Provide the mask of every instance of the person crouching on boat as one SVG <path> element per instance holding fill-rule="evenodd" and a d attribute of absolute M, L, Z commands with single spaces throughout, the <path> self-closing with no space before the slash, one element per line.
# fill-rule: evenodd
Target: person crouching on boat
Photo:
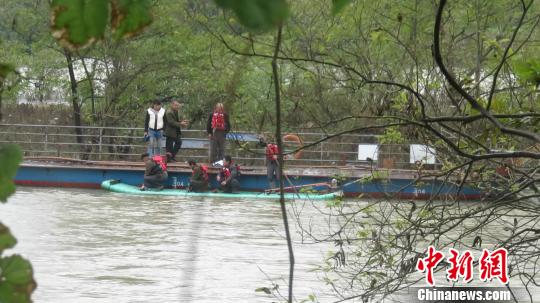
<path fill-rule="evenodd" d="M 240 167 L 233 163 L 231 156 L 225 155 L 223 161 L 223 166 L 221 172 L 217 175 L 217 180 L 220 185 L 220 189 L 226 193 L 232 193 L 238 191 L 240 187 L 240 183 L 238 179 L 240 175 Z"/>
<path fill-rule="evenodd" d="M 146 153 L 141 155 L 142 160 L 145 164 L 144 183 L 140 189 L 145 190 L 149 188 L 156 188 L 160 190 L 164 188 L 163 184 L 167 181 L 168 177 L 167 168 L 167 160 L 165 156 L 159 155 L 155 155 L 151 157 Z"/>
<path fill-rule="evenodd" d="M 189 160 L 188 163 L 192 171 L 192 175 L 190 179 L 190 184 L 188 190 L 195 192 L 204 192 L 208 190 L 209 179 L 208 174 L 208 170 L 207 166 L 198 164 L 193 160 Z"/>

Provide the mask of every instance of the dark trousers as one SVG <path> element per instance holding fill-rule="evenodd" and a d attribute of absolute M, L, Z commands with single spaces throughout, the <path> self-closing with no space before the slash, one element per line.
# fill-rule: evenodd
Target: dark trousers
<path fill-rule="evenodd" d="M 224 193 L 231 193 L 236 192 L 239 190 L 240 186 L 240 184 L 238 180 L 237 179 L 233 179 L 224 185 L 220 185 L 221 189 Z"/>
<path fill-rule="evenodd" d="M 226 132 L 221 130 L 215 130 L 211 140 L 210 141 L 210 153 L 209 157 L 210 163 L 213 163 L 217 161 L 222 160 L 225 155 L 226 141 Z"/>
<path fill-rule="evenodd" d="M 269 186 L 272 190 L 272 188 L 276 188 L 276 181 L 279 181 L 278 170 L 278 165 L 277 161 L 272 161 L 268 160 L 266 161 L 267 171 L 267 179 L 269 183 Z"/>
<path fill-rule="evenodd" d="M 173 137 L 166 137 L 166 151 L 167 153 L 171 153 L 173 159 L 174 158 L 175 158 L 182 145 L 182 141 L 180 137 L 175 138 Z"/>
<path fill-rule="evenodd" d="M 204 192 L 208 190 L 208 183 L 207 181 L 203 181 L 197 180 L 199 181 L 193 181 L 193 179 L 190 183 L 190 191 L 197 192 Z"/>
<path fill-rule="evenodd" d="M 144 176 L 144 186 L 147 188 L 157 188 L 164 185 L 168 178 L 168 176 L 167 172 L 164 172 L 159 174 L 153 175 Z"/>

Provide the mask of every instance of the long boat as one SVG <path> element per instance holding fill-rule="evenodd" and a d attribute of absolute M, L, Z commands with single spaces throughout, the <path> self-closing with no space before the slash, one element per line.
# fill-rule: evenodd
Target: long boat
<path fill-rule="evenodd" d="M 261 199 L 280 200 L 280 195 L 276 193 L 264 192 L 249 192 L 243 191 L 232 193 L 215 192 L 211 191 L 201 192 L 192 192 L 185 189 L 164 189 L 160 190 L 156 189 L 149 189 L 142 191 L 139 187 L 132 185 L 121 183 L 120 180 L 106 180 L 100 185 L 103 189 L 118 193 L 134 195 L 165 196 L 199 197 L 229 198 L 240 199 L 253 199 L 257 200 Z M 329 200 L 340 196 L 340 192 L 332 192 L 319 194 L 315 192 L 309 192 L 299 191 L 294 193 L 289 192 L 284 194 L 284 198 L 287 200 L 293 200 L 297 199 L 304 200 Z"/>
<path fill-rule="evenodd" d="M 479 199 L 484 195 L 481 190 L 467 184 L 461 187 L 457 184 L 437 178 L 437 171 L 393 170 L 377 169 L 361 166 L 329 166 L 325 167 L 299 166 L 292 166 L 286 168 L 286 186 L 291 187 L 322 183 L 331 183 L 335 178 L 345 197 L 358 197 L 369 198 L 392 197 L 404 199 L 442 199 L 446 198 Z M 125 184 L 135 186 L 141 184 L 144 169 L 143 163 L 122 161 L 89 161 L 49 157 L 42 158 L 27 158 L 22 164 L 15 178 L 15 183 L 19 185 L 59 187 L 90 188 L 99 189 L 104 181 L 111 180 L 120 180 Z M 268 189 L 265 167 L 242 167 L 242 176 L 240 177 L 241 191 L 246 192 L 263 192 Z M 166 186 L 171 187 L 182 187 L 188 184 L 191 171 L 186 164 L 169 164 L 169 179 Z M 212 180 L 218 170 L 210 167 L 209 173 Z M 217 187 L 217 183 L 213 181 L 212 187 Z"/>

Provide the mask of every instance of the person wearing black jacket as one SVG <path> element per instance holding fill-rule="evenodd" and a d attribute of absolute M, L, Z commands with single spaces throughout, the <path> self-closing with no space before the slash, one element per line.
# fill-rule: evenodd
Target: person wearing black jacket
<path fill-rule="evenodd" d="M 231 128 L 228 114 L 224 111 L 224 105 L 221 103 L 217 103 L 214 108 L 214 111 L 209 115 L 207 123 L 207 131 L 209 138 L 210 143 L 209 154 L 209 159 L 210 163 L 213 163 L 224 158 L 226 146 L 226 136 Z"/>
<path fill-rule="evenodd" d="M 165 126 L 166 148 L 167 153 L 170 153 L 172 157 L 170 160 L 172 162 L 176 162 L 176 156 L 181 147 L 182 143 L 181 136 L 181 127 L 185 127 L 189 125 L 189 121 L 180 119 L 180 115 L 179 111 L 183 105 L 177 101 L 172 101 L 170 108 L 166 110 L 165 115 Z"/>

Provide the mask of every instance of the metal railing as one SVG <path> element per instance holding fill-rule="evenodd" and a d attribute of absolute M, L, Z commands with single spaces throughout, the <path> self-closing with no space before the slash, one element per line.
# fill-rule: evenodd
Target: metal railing
<path fill-rule="evenodd" d="M 145 151 L 147 146 L 143 139 L 144 128 L 84 126 L 80 127 L 80 136 L 76 132 L 76 126 L 47 125 L 9 124 L 0 124 L 0 144 L 13 143 L 19 144 L 27 157 L 65 157 L 88 160 L 138 160 L 139 155 Z M 358 144 L 376 144 L 378 136 L 362 134 L 345 134 L 305 148 L 301 159 L 287 159 L 289 165 L 336 166 L 366 164 L 366 161 L 358 161 Z M 208 160 L 208 139 L 204 130 L 189 130 L 182 130 L 182 140 L 187 143 L 199 143 L 197 144 L 182 144 L 188 148 L 182 148 L 177 157 L 181 160 L 193 158 L 203 161 Z M 227 152 L 244 165 L 264 165 L 264 148 L 258 147 L 256 142 L 237 141 L 228 139 Z M 409 160 L 409 144 L 399 144 L 397 145 L 386 145 L 379 153 L 378 166 L 391 166 L 395 168 L 413 168 Z M 326 138 L 328 134 L 308 132 L 294 133 L 302 138 L 305 146 Z M 258 135 L 248 131 L 237 131 L 233 133 L 239 134 Z M 288 151 L 295 150 L 297 146 L 285 146 Z M 201 147 L 190 149 L 189 145 Z"/>

